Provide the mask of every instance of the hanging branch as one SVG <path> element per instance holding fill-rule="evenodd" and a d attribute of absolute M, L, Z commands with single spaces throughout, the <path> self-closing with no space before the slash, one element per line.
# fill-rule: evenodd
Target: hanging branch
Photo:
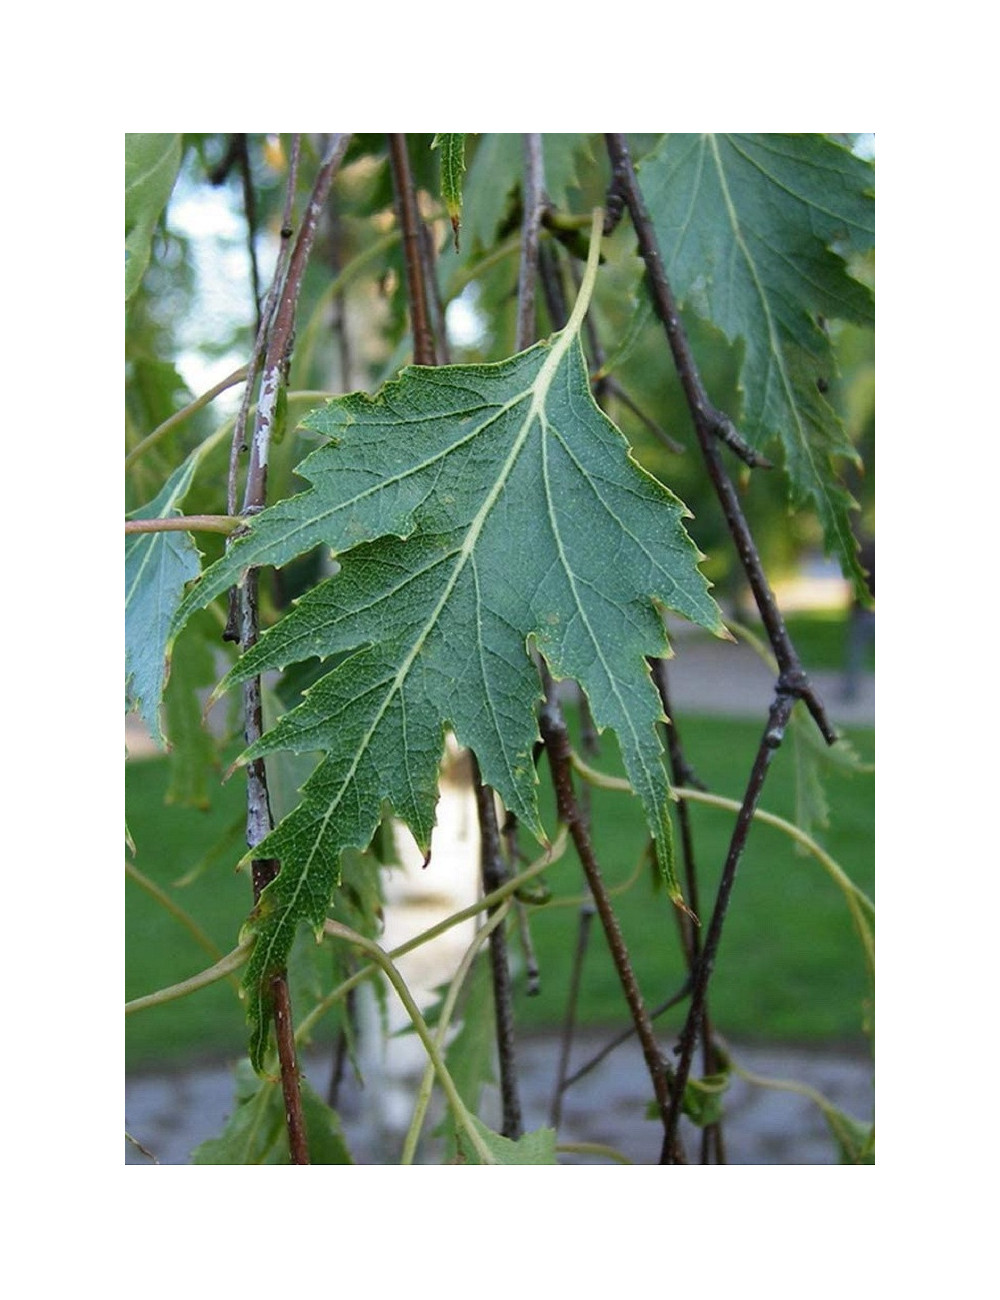
<path fill-rule="evenodd" d="M 280 393 L 285 383 L 299 293 L 323 207 L 350 138 L 345 134 L 334 136 L 319 170 L 283 277 L 281 259 L 265 312 L 266 346 L 252 439 L 242 514 L 256 514 L 266 505 L 268 453 Z M 308 1143 L 303 1113 L 287 980 L 283 971 L 271 980 L 278 1051 L 292 1164 L 309 1164 Z M 272 830 L 273 824 L 264 759 L 258 758 L 247 764 L 247 844 L 252 850 Z M 258 594 L 259 570 L 249 569 L 239 595 L 239 643 L 243 654 L 256 644 L 259 633 Z M 264 728 L 260 677 L 244 682 L 243 695 L 246 745 L 259 741 Z M 252 860 L 254 904 L 278 873 L 280 863 L 273 858 Z M 282 237 L 288 229 L 294 193 L 294 168 L 289 177 Z"/>
<path fill-rule="evenodd" d="M 433 365 L 437 364 L 434 339 L 431 327 L 422 251 L 421 222 L 410 167 L 405 134 L 389 134 L 388 141 L 398 221 L 402 232 L 408 296 L 414 345 L 414 362 L 419 365 Z"/>
<path fill-rule="evenodd" d="M 548 673 L 543 671 L 547 698 L 539 713 L 541 733 L 550 764 L 560 820 L 569 829 L 605 932 L 611 954 L 640 1042 L 664 1126 L 664 1146 L 670 1150 L 672 1163 L 685 1163 L 675 1127 L 668 1129 L 671 1107 L 670 1070 L 658 1046 L 631 963 L 628 951 L 574 793 L 571 772 L 571 749 L 566 725 L 554 694 L 554 686 Z"/>
<path fill-rule="evenodd" d="M 656 236 L 641 193 L 624 135 L 606 135 L 616 185 L 624 194 L 636 234 L 654 304 L 666 332 L 706 465 L 779 665 L 782 685 L 804 701 L 828 744 L 836 743 L 836 734 L 827 717 L 825 707 L 809 681 L 788 634 L 766 576 L 735 489 L 725 469 L 715 439 L 720 437 L 736 450 L 743 446 L 751 454 L 742 456 L 750 466 L 766 464 L 740 438 L 729 419 L 709 401 L 691 350 L 665 271 Z"/>
<path fill-rule="evenodd" d="M 682 744 L 675 714 L 669 698 L 667 663 L 662 659 L 652 659 L 650 663 L 652 676 L 659 693 L 668 722 L 665 727 L 671 780 L 674 787 L 702 786 L 688 762 Z M 682 856 L 687 896 L 695 916 L 700 914 L 699 890 L 690 813 L 688 802 L 681 800 L 677 810 L 681 833 Z M 699 927 L 693 925 L 686 914 L 677 912 L 687 959 L 689 974 L 693 980 L 701 955 L 701 939 Z M 701 1133 L 701 1163 L 708 1164 L 713 1153 L 717 1164 L 725 1163 L 722 1127 L 720 1123 L 706 1126 Z M 715 1073 L 719 1066 L 706 1000 L 703 1014 L 702 1065 L 705 1076 Z"/>
<path fill-rule="evenodd" d="M 680 1042 L 671 1102 L 661 1155 L 661 1163 L 675 1163 L 672 1157 L 672 1143 L 677 1131 L 685 1087 L 689 1076 L 695 1047 L 702 1028 L 709 981 L 712 973 L 736 872 L 770 764 L 781 742 L 797 697 L 779 684 L 757 753 L 731 840 L 712 914 L 695 974 L 690 1005 Z"/>
<path fill-rule="evenodd" d="M 515 351 L 522 351 L 535 341 L 536 332 L 535 313 L 535 288 L 538 275 L 539 240 L 544 204 L 544 179 L 541 134 L 530 133 L 523 136 L 524 167 L 523 212 L 518 287 L 518 308 Z"/>
<path fill-rule="evenodd" d="M 237 514 L 237 500 L 239 455 L 247 451 L 246 432 L 253 394 L 265 353 L 268 334 L 284 283 L 291 251 L 293 233 L 292 220 L 300 151 L 300 137 L 297 133 L 293 138 L 280 235 L 279 251 L 274 275 L 267 299 L 259 316 L 260 321 L 250 362 L 246 370 L 246 385 L 233 433 L 227 490 L 227 509 L 230 514 Z M 227 639 L 237 640 L 239 636 L 233 635 Z"/>
<path fill-rule="evenodd" d="M 733 484 L 725 470 L 715 439 L 720 437 L 751 465 L 764 463 L 741 439 L 729 419 L 709 401 L 692 354 L 664 268 L 657 240 L 638 183 L 625 138 L 619 134 L 606 135 L 616 189 L 624 196 L 636 233 L 655 307 L 663 325 L 686 397 L 706 465 L 766 629 L 780 670 L 774 699 L 730 844 L 712 915 L 696 968 L 690 1006 L 682 1036 L 660 1163 L 673 1163 L 672 1143 L 675 1138 L 696 1042 L 703 1027 L 707 992 L 735 874 L 765 778 L 797 698 L 804 700 L 828 744 L 837 740 L 821 700 L 805 674 L 763 570 L 759 555 Z"/>
<path fill-rule="evenodd" d="M 577 932 L 577 940 L 571 972 L 570 985 L 560 1044 L 560 1052 L 555 1086 L 550 1111 L 549 1125 L 558 1130 L 561 1121 L 562 1099 L 568 1085 L 569 1062 L 576 1025 L 576 1013 L 578 1005 L 581 979 L 593 918 L 596 914 L 596 908 L 590 896 L 580 905 Z"/>
<path fill-rule="evenodd" d="M 496 1025 L 502 1108 L 502 1135 L 513 1140 L 520 1138 L 524 1132 L 516 1066 L 512 989 L 504 928 L 501 923 L 490 934 L 490 953 Z M 501 887 L 507 877 L 492 788 L 483 784 L 476 759 L 472 755 L 473 781 L 481 835 L 481 865 L 484 890 L 489 895 Z M 498 909 L 494 907 L 489 910 L 490 917 Z M 496 935 L 501 935 L 502 942 L 495 942 Z"/>

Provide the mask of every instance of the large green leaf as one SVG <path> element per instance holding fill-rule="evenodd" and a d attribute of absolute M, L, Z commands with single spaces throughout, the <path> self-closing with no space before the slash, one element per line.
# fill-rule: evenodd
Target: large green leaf
<path fill-rule="evenodd" d="M 137 708 L 156 742 L 163 745 L 159 713 L 166 676 L 168 634 L 186 583 L 200 573 L 200 553 L 187 532 L 160 532 L 127 535 L 125 546 L 125 660 L 127 708 Z M 128 517 L 143 519 L 162 518 L 177 514 L 190 485 L 200 452 L 190 457 L 174 472 L 155 499 Z"/>
<path fill-rule="evenodd" d="M 871 290 L 850 275 L 844 255 L 874 246 L 873 166 L 821 135 L 755 135 L 669 134 L 640 168 L 641 186 L 655 226 L 667 273 L 678 299 L 743 346 L 741 431 L 753 445 L 764 448 L 779 439 L 796 508 L 811 500 L 818 513 L 827 541 L 861 591 L 866 590 L 850 525 L 851 497 L 838 478 L 832 458 L 856 455 L 833 409 L 823 396 L 836 367 L 824 320 L 840 319 L 868 325 L 874 320 Z"/>
<path fill-rule="evenodd" d="M 126 302 L 138 288 L 149 261 L 151 244 L 156 225 L 172 191 L 181 163 L 181 136 L 177 134 L 125 134 L 125 298 Z"/>
<path fill-rule="evenodd" d="M 587 283 L 566 331 L 506 361 L 489 366 L 409 367 L 374 398 L 352 393 L 311 414 L 307 425 L 332 439 L 298 468 L 314 487 L 263 512 L 185 600 L 177 621 L 225 590 L 249 565 L 280 564 L 322 542 L 341 556 L 341 572 L 309 593 L 243 657 L 225 684 L 312 656 L 347 654 L 244 758 L 285 750 L 323 753 L 298 806 L 253 852 L 282 860 L 279 875 L 263 894 L 250 927 L 259 935 L 247 971 L 257 1062 L 264 1044 L 267 976 L 283 964 L 299 920 L 322 925 L 344 849 L 368 844 L 387 800 L 426 850 L 432 827 L 445 728 L 477 755 L 483 776 L 528 829 L 541 838 L 533 752 L 540 685 L 530 648 L 538 648 L 556 678 L 576 678 L 586 691 L 597 726 L 615 730 L 631 782 L 641 799 L 671 895 L 681 899 L 673 870 L 667 782 L 657 724 L 663 713 L 645 659 L 670 653 L 662 613 L 668 607 L 722 634 L 721 618 L 697 567 L 698 553 L 683 528 L 684 505 L 633 461 L 623 437 L 592 400 L 578 334 L 596 267 L 596 238 Z"/>

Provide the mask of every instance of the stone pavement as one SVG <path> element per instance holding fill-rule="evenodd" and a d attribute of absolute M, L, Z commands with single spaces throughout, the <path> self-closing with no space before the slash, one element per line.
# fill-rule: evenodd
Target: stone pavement
<path fill-rule="evenodd" d="M 186 1163 L 196 1144 L 217 1134 L 232 1106 L 233 1076 L 225 1065 L 205 1065 L 173 1073 L 129 1076 L 126 1081 L 126 1128 L 164 1164 Z M 565 1094 L 560 1141 L 609 1144 L 637 1163 L 655 1163 L 658 1157 L 657 1125 L 644 1117 L 650 1089 L 641 1053 L 634 1042 L 623 1046 Z M 803 1095 L 756 1087 L 735 1078 L 726 1099 L 727 1160 L 734 1164 L 834 1164 L 836 1152 L 819 1108 Z M 774 690 L 774 673 L 747 647 L 719 641 L 683 626 L 670 628 L 676 652 L 667 674 L 675 713 L 707 713 L 764 719 Z M 873 1106 L 873 1068 L 870 1059 L 848 1052 L 734 1045 L 737 1063 L 755 1074 L 808 1084 L 858 1120 L 870 1120 Z M 395 1163 L 403 1138 L 399 1131 L 388 1135 L 369 1094 L 352 1084 L 345 1091 L 340 1108 L 349 1145 L 358 1163 Z M 559 1048 L 556 1037 L 532 1036 L 519 1041 L 518 1059 L 525 1123 L 530 1130 L 547 1124 Z M 844 701 L 842 673 L 811 674 L 835 725 L 874 725 L 874 676 L 864 675 L 854 699 Z M 586 1060 L 605 1039 L 589 1032 L 579 1038 L 573 1064 Z M 325 1095 L 327 1064 L 308 1059 L 304 1065 L 320 1095 Z M 134 758 L 150 752 L 148 741 L 131 722 L 128 751 Z M 126 1142 L 126 1164 L 148 1164 L 144 1156 Z M 564 1157 L 564 1163 L 606 1164 L 605 1157 Z M 687 1150 L 695 1152 L 694 1134 L 688 1133 Z"/>
<path fill-rule="evenodd" d="M 126 1081 L 126 1128 L 164 1164 L 187 1164 L 192 1149 L 202 1141 L 218 1134 L 232 1108 L 233 1076 L 225 1065 L 204 1065 L 174 1073 L 129 1076 Z M 559 1135 L 563 1143 L 598 1143 L 615 1148 L 636 1164 L 656 1164 L 659 1153 L 659 1126 L 644 1117 L 651 1089 L 639 1047 L 632 1041 L 623 1045 L 565 1093 Z M 836 1151 L 818 1106 L 799 1094 L 753 1086 L 735 1078 L 726 1097 L 725 1137 L 728 1163 L 744 1165 L 818 1165 L 836 1163 Z M 730 1045 L 735 1061 L 754 1074 L 811 1085 L 839 1109 L 862 1121 L 870 1121 L 873 1110 L 873 1068 L 871 1060 L 850 1051 Z M 531 1035 L 518 1042 L 518 1063 L 525 1125 L 529 1130 L 547 1125 L 560 1047 L 556 1037 Z M 340 1111 L 349 1147 L 356 1163 L 377 1164 L 397 1162 L 404 1134 L 378 1132 L 364 1094 L 351 1075 L 341 1096 Z M 607 1039 L 593 1030 L 578 1038 L 573 1064 L 585 1062 Z M 313 1087 L 325 1094 L 329 1062 L 313 1057 L 305 1063 Z M 560 1163 L 608 1165 L 608 1158 L 591 1154 L 560 1156 Z M 126 1141 L 126 1164 L 148 1164 L 149 1160 Z M 688 1127 L 685 1136 L 689 1158 L 696 1158 L 696 1134 Z M 498 1125 L 487 1104 L 486 1118 Z"/>

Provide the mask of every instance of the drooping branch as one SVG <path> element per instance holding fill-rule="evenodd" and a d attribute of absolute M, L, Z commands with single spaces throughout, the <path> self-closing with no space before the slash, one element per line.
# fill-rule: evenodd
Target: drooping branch
<path fill-rule="evenodd" d="M 685 754 L 675 713 L 670 700 L 667 665 L 664 659 L 653 659 L 651 663 L 651 672 L 659 693 L 668 722 L 665 727 L 672 784 L 676 787 L 699 783 Z M 688 900 L 696 916 L 700 914 L 699 889 L 690 812 L 687 802 L 681 800 L 677 813 L 681 831 L 682 858 Z M 694 977 L 701 954 L 700 930 L 686 914 L 678 913 L 678 920 L 686 953 L 690 977 Z M 701 1153 L 703 1165 L 709 1163 L 713 1154 L 717 1163 L 725 1163 L 724 1148 L 721 1123 L 708 1125 L 702 1130 Z M 703 1071 L 705 1075 L 715 1073 L 718 1065 L 706 998 L 703 1015 L 702 1052 Z"/>
<path fill-rule="evenodd" d="M 673 1163 L 673 1141 L 676 1135 L 686 1086 L 698 1037 L 702 1029 L 708 986 L 714 966 L 736 872 L 771 762 L 784 737 L 784 732 L 796 700 L 792 692 L 779 686 L 769 712 L 769 716 L 757 753 L 730 843 L 710 921 L 696 968 L 689 1010 L 679 1045 L 679 1053 L 660 1163 Z"/>
<path fill-rule="evenodd" d="M 490 934 L 490 953 L 498 1050 L 502 1112 L 502 1135 L 516 1141 L 524 1133 L 517 1075 L 513 1009 L 513 998 L 505 932 L 502 925 L 498 925 Z M 492 789 L 482 783 L 477 761 L 472 756 L 473 782 L 481 836 L 481 868 L 484 892 L 488 894 L 501 887 L 507 875 Z"/>
<path fill-rule="evenodd" d="M 210 403 L 224 391 L 244 381 L 247 377 L 247 367 L 241 367 L 220 381 L 180 410 L 171 415 L 133 447 L 131 451 L 126 455 L 124 464 L 127 469 L 153 446 L 182 423 Z"/>
<path fill-rule="evenodd" d="M 641 1046 L 664 1127 L 664 1147 L 669 1146 L 673 1163 L 685 1163 L 675 1128 L 668 1130 L 671 1097 L 670 1080 L 671 1072 L 659 1048 L 632 966 L 628 951 L 574 793 L 571 772 L 571 749 L 566 725 L 554 693 L 554 686 L 547 673 L 543 673 L 547 696 L 539 715 L 541 733 L 551 768 L 560 820 L 568 827 L 594 900 Z"/>
<path fill-rule="evenodd" d="M 437 363 L 424 268 L 420 215 L 413 183 L 405 134 L 389 134 L 388 140 L 397 214 L 402 233 L 408 297 L 414 346 L 414 359 L 417 365 L 433 365 Z"/>
<path fill-rule="evenodd" d="M 267 337 L 244 496 L 243 515 L 255 514 L 266 506 L 268 455 L 281 391 L 285 386 L 298 300 L 305 269 L 311 253 L 319 220 L 335 174 L 347 149 L 349 134 L 334 135 L 318 172 L 285 271 L 280 259 L 257 340 L 266 332 Z M 271 992 L 292 1164 L 309 1164 L 308 1144 L 302 1107 L 291 1009 L 286 976 L 284 971 L 271 978 Z M 264 759 L 258 757 L 247 764 L 247 844 L 251 850 L 270 833 L 273 823 Z M 259 573 L 253 568 L 247 574 L 239 595 L 239 643 L 243 654 L 256 644 L 259 634 L 258 593 Z M 244 682 L 243 695 L 246 743 L 251 746 L 263 735 L 263 709 L 260 677 Z M 254 903 L 278 874 L 280 862 L 272 858 L 252 860 Z M 297 170 L 292 166 L 289 176 L 282 233 L 285 242 L 290 226 Z M 298 159 L 297 141 L 292 156 Z"/>
<path fill-rule="evenodd" d="M 786 629 L 733 483 L 727 474 L 716 443 L 720 437 L 736 450 L 747 447 L 726 416 L 709 401 L 689 344 L 665 270 L 656 235 L 641 192 L 625 138 L 619 134 L 606 135 L 616 188 L 624 195 L 635 230 L 654 306 L 661 319 L 682 385 L 708 472 L 780 667 L 782 688 L 803 699 L 827 742 L 832 745 L 837 738 L 822 701 L 808 679 Z M 751 465 L 766 463 L 753 452 L 742 457 Z"/>
<path fill-rule="evenodd" d="M 258 313 L 259 323 L 250 362 L 246 368 L 247 383 L 234 428 L 231 447 L 227 491 L 227 508 L 230 515 L 237 512 L 239 456 L 247 451 L 246 431 L 255 387 L 265 355 L 270 327 L 285 280 L 292 247 L 291 242 L 294 232 L 292 224 L 294 199 L 296 189 L 300 148 L 300 137 L 297 133 L 293 138 L 280 235 L 279 251 L 273 278 L 264 306 Z M 234 626 L 233 633 L 229 639 L 239 640 Z M 235 624 L 235 613 L 231 611 L 231 622 Z"/>
<path fill-rule="evenodd" d="M 524 160 L 523 211 L 518 287 L 518 305 L 515 349 L 520 352 L 535 342 L 536 332 L 535 309 L 535 288 L 538 276 L 538 261 L 539 239 L 544 203 L 544 167 L 541 134 L 529 133 L 523 137 Z"/>

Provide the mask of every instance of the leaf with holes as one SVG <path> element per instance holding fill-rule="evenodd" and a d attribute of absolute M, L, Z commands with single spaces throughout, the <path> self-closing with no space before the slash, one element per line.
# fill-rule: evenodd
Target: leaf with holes
<path fill-rule="evenodd" d="M 667 607 L 725 636 L 684 524 L 685 506 L 632 460 L 626 442 L 592 400 L 579 332 L 598 263 L 595 237 L 584 288 L 565 331 L 500 364 L 409 368 L 374 397 L 352 393 L 311 414 L 308 425 L 331 439 L 298 467 L 313 488 L 262 513 L 184 601 L 178 621 L 228 588 L 248 566 L 282 563 L 320 543 L 340 556 L 341 572 L 310 592 L 244 656 L 222 686 L 309 657 L 345 656 L 243 759 L 285 750 L 323 754 L 296 808 L 253 852 L 282 861 L 278 877 L 263 893 L 249 927 L 259 936 L 248 967 L 255 1062 L 260 1062 L 266 1030 L 267 977 L 282 966 L 300 919 L 321 927 L 345 848 L 367 846 L 387 801 L 426 850 L 432 829 L 445 729 L 476 753 L 483 776 L 525 827 L 542 839 L 533 758 L 541 686 L 531 650 L 541 653 L 554 677 L 580 681 L 598 726 L 615 731 L 632 785 L 642 802 L 672 898 L 681 900 L 673 866 L 666 774 L 658 728 L 663 713 L 645 658 L 670 653 L 662 613 Z"/>
<path fill-rule="evenodd" d="M 871 289 L 851 276 L 845 256 L 866 251 L 874 245 L 873 166 L 822 135 L 711 135 L 671 134 L 639 168 L 641 188 L 652 217 L 668 277 L 678 299 L 743 347 L 741 433 L 759 449 L 780 439 L 794 507 L 813 501 L 828 543 L 863 596 L 867 590 L 850 524 L 851 497 L 837 476 L 833 458 L 856 455 L 824 393 L 834 373 L 834 357 L 824 321 L 836 319 L 867 325 L 874 321 Z"/>

